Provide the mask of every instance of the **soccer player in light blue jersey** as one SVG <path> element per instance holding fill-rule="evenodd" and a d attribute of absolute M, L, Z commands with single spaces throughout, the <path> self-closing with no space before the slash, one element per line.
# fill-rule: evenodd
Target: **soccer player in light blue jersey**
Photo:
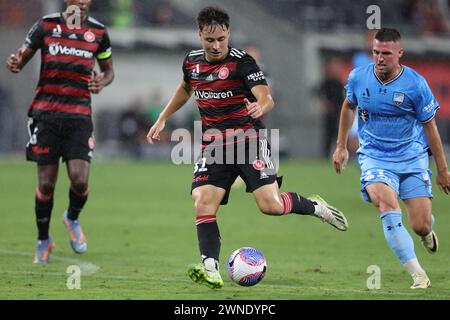
<path fill-rule="evenodd" d="M 400 43 L 401 36 L 397 30 L 384 28 L 377 32 L 373 41 L 373 49 L 374 63 L 367 66 L 356 68 L 350 73 L 346 89 L 346 97 L 341 110 L 337 147 L 333 155 L 333 164 L 338 175 L 345 169 L 348 159 L 347 141 L 354 117 L 358 113 L 358 132 L 360 144 L 357 154 L 361 172 L 361 191 L 365 200 L 374 204 L 380 214 L 386 241 L 397 257 L 413 278 L 412 289 L 430 287 L 430 280 L 419 263 L 415 254 L 413 240 L 403 225 L 399 197 L 405 204 L 410 226 L 420 237 L 428 252 L 435 253 L 438 249 L 438 239 L 433 229 L 434 219 L 432 212 L 431 171 L 429 167 L 429 155 L 433 154 L 437 169 L 436 182 L 440 190 L 448 194 L 450 190 L 450 176 L 440 136 L 435 123 L 435 115 L 439 106 L 424 78 L 412 69 L 399 63 L 404 51 Z"/>

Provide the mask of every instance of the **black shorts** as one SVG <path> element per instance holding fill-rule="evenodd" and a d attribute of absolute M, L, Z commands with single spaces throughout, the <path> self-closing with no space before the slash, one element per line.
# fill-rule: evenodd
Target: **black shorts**
<path fill-rule="evenodd" d="M 38 120 L 30 118 L 28 122 L 28 130 L 30 138 L 26 148 L 26 154 L 27 160 L 37 162 L 38 165 L 45 165 L 58 164 L 60 157 L 66 162 L 70 160 L 77 159 L 85 160 L 90 162 L 93 152 L 94 147 L 93 126 L 91 119 L 64 119 Z"/>
<path fill-rule="evenodd" d="M 282 177 L 277 177 L 276 167 L 271 154 L 270 146 L 265 139 L 259 138 L 256 143 L 252 145 L 256 147 L 254 149 L 247 140 L 244 147 L 240 144 L 236 144 L 231 147 L 223 147 L 221 156 L 217 156 L 217 149 L 213 150 L 206 148 L 196 162 L 195 165 L 191 191 L 200 186 L 207 185 L 211 185 L 225 189 L 226 192 L 221 202 L 221 205 L 227 205 L 231 186 L 239 175 L 243 179 L 246 185 L 246 192 L 252 192 L 262 186 L 271 184 L 277 181 L 279 186 L 281 186 Z M 235 148 L 227 160 L 227 154 L 230 155 L 230 148 Z M 245 148 L 245 155 L 242 154 Z M 253 153 L 248 150 L 252 149 Z"/>

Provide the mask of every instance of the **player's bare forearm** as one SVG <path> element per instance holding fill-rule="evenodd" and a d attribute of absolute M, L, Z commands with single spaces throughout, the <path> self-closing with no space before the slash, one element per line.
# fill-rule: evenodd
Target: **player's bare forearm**
<path fill-rule="evenodd" d="M 262 99 L 258 99 L 258 104 L 260 104 L 262 109 L 262 113 L 265 114 L 269 112 L 273 109 L 274 105 L 274 102 L 272 97 L 269 92 L 268 94 L 262 97 L 260 98 Z"/>
<path fill-rule="evenodd" d="M 333 165 L 335 169 L 336 173 L 340 174 L 345 168 L 349 158 L 349 153 L 347 149 L 347 144 L 349 135 L 355 116 L 356 111 L 356 107 L 352 104 L 346 99 L 345 99 L 342 106 L 340 115 L 338 136 L 337 141 L 336 149 L 333 155 Z"/>
<path fill-rule="evenodd" d="M 115 75 L 114 71 L 113 66 L 112 58 L 110 58 L 106 60 L 102 60 L 98 61 L 100 69 L 103 73 L 103 77 L 101 81 L 102 82 L 102 86 L 105 87 L 112 83 L 114 79 Z"/>
<path fill-rule="evenodd" d="M 250 90 L 255 97 L 257 101 L 252 103 L 250 103 L 247 98 L 244 101 L 250 116 L 253 118 L 258 118 L 272 110 L 274 106 L 274 102 L 270 92 L 269 86 L 265 85 L 257 85 Z"/>
<path fill-rule="evenodd" d="M 21 69 L 32 59 L 36 52 L 36 51 L 30 48 L 26 47 L 22 47 L 22 48 L 18 50 L 22 50 L 22 62 Z"/>
<path fill-rule="evenodd" d="M 428 122 L 424 124 L 424 131 L 430 148 L 433 154 L 437 168 L 438 172 L 443 173 L 448 171 L 448 167 L 441 139 L 436 124 L 434 117 L 433 119 Z"/>
<path fill-rule="evenodd" d="M 337 141 L 337 147 L 346 149 L 349 135 L 353 122 L 355 118 L 356 111 L 356 107 L 352 104 L 346 99 L 345 99 L 342 106 L 340 114 L 339 127 Z"/>
<path fill-rule="evenodd" d="M 173 114 L 183 106 L 184 106 L 190 98 L 192 94 L 192 89 L 189 84 L 183 80 L 177 87 L 174 93 L 165 107 L 159 116 L 160 119 L 167 120 Z"/>
<path fill-rule="evenodd" d="M 19 73 L 27 63 L 31 60 L 34 55 L 36 51 L 30 48 L 23 46 L 18 50 L 16 54 L 12 54 L 8 57 L 6 61 L 6 65 L 9 70 L 14 73 Z"/>
<path fill-rule="evenodd" d="M 447 164 L 442 143 L 434 118 L 423 125 L 425 134 L 427 138 L 429 146 L 433 154 L 436 164 L 437 168 L 436 183 L 442 193 L 450 194 L 450 173 Z"/>
<path fill-rule="evenodd" d="M 192 94 L 192 89 L 189 84 L 182 80 L 176 89 L 173 95 L 163 110 L 160 114 L 157 121 L 153 125 L 150 129 L 147 135 L 147 139 L 148 143 L 152 144 L 155 142 L 152 140 L 160 140 L 159 133 L 164 129 L 166 120 L 179 109 L 188 101 Z"/>
<path fill-rule="evenodd" d="M 104 87 L 108 86 L 113 81 L 114 77 L 114 72 L 112 62 L 112 58 L 104 60 L 97 60 L 101 71 L 99 75 L 94 69 L 91 78 L 88 82 L 88 88 L 91 93 L 96 94 L 100 93 Z"/>

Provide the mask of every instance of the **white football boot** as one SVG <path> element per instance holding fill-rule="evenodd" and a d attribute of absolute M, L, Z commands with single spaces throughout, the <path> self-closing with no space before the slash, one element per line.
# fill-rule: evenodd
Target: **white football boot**
<path fill-rule="evenodd" d="M 331 206 L 323 199 L 319 195 L 315 195 L 307 198 L 314 203 L 315 211 L 312 215 L 317 217 L 323 221 L 328 223 L 334 227 L 341 231 L 346 231 L 348 228 L 348 223 L 346 218 L 343 213 L 339 210 Z"/>
<path fill-rule="evenodd" d="M 438 239 L 435 232 L 433 231 L 432 230 L 429 234 L 423 237 L 421 237 L 421 240 L 424 246 L 429 253 L 433 254 L 437 252 L 438 250 Z"/>
<path fill-rule="evenodd" d="M 430 287 L 431 285 L 430 279 L 428 277 L 426 273 L 422 272 L 417 272 L 413 274 L 412 273 L 412 277 L 414 282 L 410 288 L 413 289 L 424 289 Z"/>

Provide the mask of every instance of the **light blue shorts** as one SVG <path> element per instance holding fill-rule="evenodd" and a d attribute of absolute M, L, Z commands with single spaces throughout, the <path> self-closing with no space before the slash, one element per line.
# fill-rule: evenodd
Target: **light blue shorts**
<path fill-rule="evenodd" d="M 432 171 L 428 169 L 416 170 L 413 172 L 399 172 L 391 168 L 388 170 L 379 166 L 373 166 L 369 165 L 364 160 L 360 162 L 361 170 L 361 176 L 360 180 L 361 184 L 361 192 L 364 200 L 371 202 L 370 198 L 366 190 L 367 185 L 378 182 L 384 183 L 393 189 L 401 199 L 407 199 L 419 197 L 427 197 L 432 198 Z M 381 165 L 381 161 L 377 161 L 377 165 Z"/>

